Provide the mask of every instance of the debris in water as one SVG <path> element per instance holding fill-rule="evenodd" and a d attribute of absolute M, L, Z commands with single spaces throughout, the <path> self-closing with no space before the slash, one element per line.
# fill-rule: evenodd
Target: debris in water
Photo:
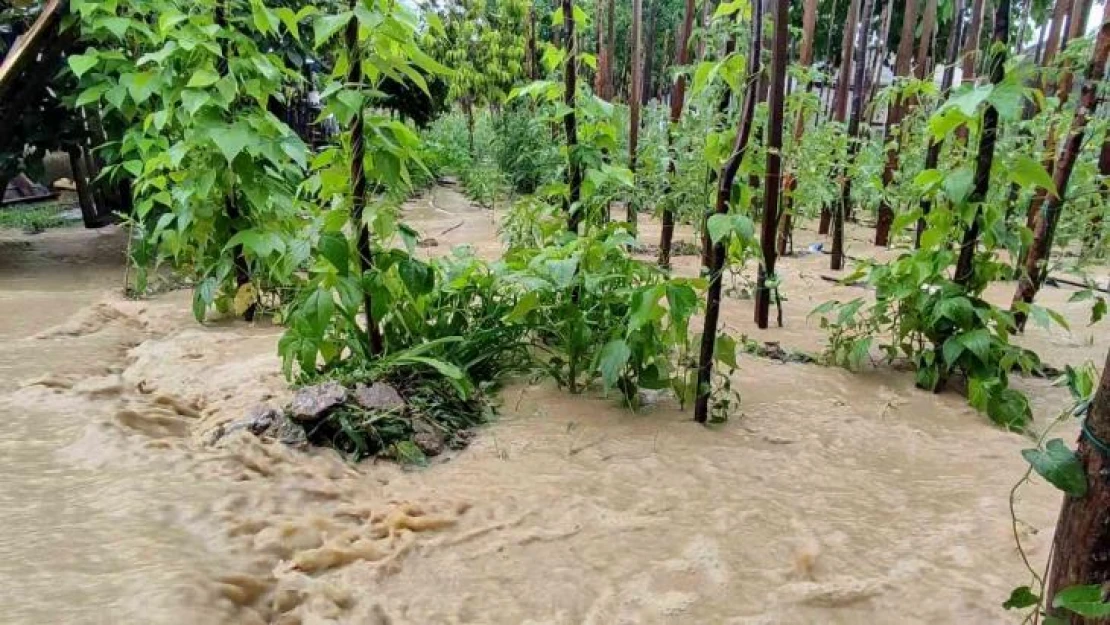
<path fill-rule="evenodd" d="M 337 382 L 330 381 L 321 384 L 304 387 L 296 391 L 290 406 L 290 414 L 292 419 L 299 422 L 311 422 L 319 419 L 326 415 L 329 411 L 345 402 L 347 398 L 347 389 Z"/>
<path fill-rule="evenodd" d="M 405 408 L 405 401 L 393 386 L 381 382 L 376 382 L 369 386 L 360 383 L 355 387 L 354 398 L 358 405 L 369 410 L 384 411 L 401 410 Z"/>

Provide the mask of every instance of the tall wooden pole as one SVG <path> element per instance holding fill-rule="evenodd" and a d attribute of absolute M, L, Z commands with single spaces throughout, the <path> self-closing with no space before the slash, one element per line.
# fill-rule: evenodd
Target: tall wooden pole
<path fill-rule="evenodd" d="M 1087 619 L 1051 606 L 1057 593 L 1066 588 L 1079 585 L 1103 585 L 1110 577 L 1110 476 L 1110 458 L 1105 447 L 1110 438 L 1110 354 L 1108 354 L 1097 391 L 1086 418 L 1083 434 L 1079 437 L 1077 455 L 1086 477 L 1087 491 L 1083 497 L 1065 496 L 1056 527 L 1052 551 L 1052 559 L 1044 603 L 1049 614 L 1071 625 L 1106 625 L 1110 619 Z"/>
<path fill-rule="evenodd" d="M 888 145 L 882 179 L 884 189 L 889 187 L 899 166 L 899 153 L 901 141 L 893 142 L 892 138 L 896 135 L 900 135 L 900 124 L 906 107 L 900 98 L 895 98 L 890 104 L 886 121 L 886 138 Z M 895 61 L 895 73 L 897 77 L 909 77 L 917 14 L 917 0 L 904 0 L 901 37 Z M 878 246 L 889 246 L 890 229 L 894 219 L 894 211 L 885 198 L 880 203 L 874 243 Z"/>
<path fill-rule="evenodd" d="M 567 110 L 563 117 L 568 153 L 568 162 L 567 175 L 568 193 L 565 200 L 564 207 L 567 217 L 567 229 L 577 235 L 583 216 L 580 204 L 582 177 L 580 158 L 578 154 L 577 120 L 576 111 L 577 67 L 577 43 L 575 37 L 575 22 L 573 12 L 573 0 L 562 0 L 562 8 L 564 32 L 564 43 L 566 54 L 564 69 L 564 104 Z"/>
<path fill-rule="evenodd" d="M 642 36 L 642 0 L 632 0 L 632 38 L 630 62 L 631 66 L 632 82 L 629 97 L 630 117 L 629 140 L 629 168 L 635 174 L 637 167 L 638 142 L 639 138 L 641 100 L 643 91 Z M 635 223 L 636 219 L 637 208 L 633 202 L 629 202 L 627 206 L 627 219 L 629 223 Z"/>
<path fill-rule="evenodd" d="M 832 233 L 833 241 L 830 267 L 833 271 L 843 269 L 845 229 L 845 218 L 851 211 L 851 199 L 852 179 L 847 174 L 847 166 L 854 162 L 859 150 L 859 136 L 863 105 L 865 63 L 872 4 L 872 0 L 865 0 L 859 16 L 859 31 L 858 44 L 855 51 L 856 55 L 855 75 L 853 89 L 853 107 L 848 129 L 848 137 L 849 145 L 839 209 L 835 214 Z"/>
<path fill-rule="evenodd" d="M 686 77 L 684 73 L 678 73 L 671 96 L 670 119 L 667 132 L 668 154 L 668 187 L 672 178 L 677 175 L 676 165 L 673 155 L 673 127 L 680 122 L 685 100 Z M 685 11 L 676 42 L 676 66 L 683 67 L 689 62 L 689 42 L 695 15 L 695 0 L 686 0 Z M 660 247 L 658 263 L 662 268 L 669 268 L 674 226 L 674 214 L 669 206 L 665 206 L 662 215 L 662 221 Z"/>
<path fill-rule="evenodd" d="M 1089 120 L 1098 108 L 1101 100 L 1098 87 L 1104 75 L 1110 48 L 1110 21 L 1104 21 L 1100 28 L 1091 60 L 1088 66 L 1080 98 L 1070 131 L 1055 167 L 1053 178 L 1058 194 L 1049 198 L 1037 217 L 1033 242 L 1025 261 L 1025 270 L 1020 277 L 1014 300 L 1014 314 L 1019 330 L 1024 328 L 1027 314 L 1020 309 L 1019 303 L 1031 304 L 1047 274 L 1047 266 L 1060 214 L 1067 196 L 1067 189 L 1073 169 L 1079 157 Z"/>
<path fill-rule="evenodd" d="M 767 165 L 764 188 L 764 206 L 761 233 L 761 244 L 763 260 L 758 269 L 755 299 L 755 322 L 760 329 L 767 329 L 771 294 L 768 279 L 775 279 L 776 241 L 778 226 L 778 210 L 782 187 L 782 152 L 785 98 L 786 71 L 788 62 L 789 26 L 789 0 L 775 0 L 775 24 L 769 92 L 769 111 L 766 152 Z"/>
<path fill-rule="evenodd" d="M 793 207 L 794 193 L 797 187 L 797 175 L 793 171 L 787 173 L 784 183 L 783 200 L 783 209 L 780 219 L 780 224 L 776 248 L 776 253 L 781 256 L 788 253 L 788 247 L 792 238 Z M 803 12 L 803 37 L 799 59 L 800 66 L 809 67 L 813 62 L 813 51 L 816 26 L 818 0 L 805 0 Z M 806 125 L 806 118 L 804 110 L 799 110 L 795 120 L 793 137 L 795 150 L 799 149 Z M 806 84 L 807 91 L 811 88 L 812 84 Z"/>
<path fill-rule="evenodd" d="M 953 21 L 949 35 L 941 84 L 941 101 L 946 100 L 951 89 L 954 79 L 955 66 L 958 58 L 962 28 L 962 13 L 964 5 L 964 0 L 955 0 L 955 8 L 953 14 Z M 930 138 L 924 168 L 929 169 L 936 169 L 943 144 L 942 140 Z M 931 212 L 932 203 L 928 198 L 921 201 L 922 217 L 918 220 L 915 238 L 915 248 L 920 248 L 921 238 L 926 226 L 926 216 Z"/>
<path fill-rule="evenodd" d="M 841 51 L 841 62 L 835 87 L 832 116 L 834 121 L 841 123 L 846 122 L 850 79 L 856 28 L 860 6 L 860 0 L 850 0 L 847 16 L 845 20 Z M 829 234 L 833 215 L 836 211 L 836 207 L 827 203 L 822 209 L 819 227 L 819 234 Z M 842 168 L 836 175 L 844 177 L 846 170 Z"/>
<path fill-rule="evenodd" d="M 954 275 L 955 282 L 966 288 L 971 286 L 974 276 L 974 257 L 977 250 L 979 234 L 982 227 L 982 204 L 986 199 L 989 190 L 990 176 L 998 133 L 999 111 L 989 102 L 984 111 L 972 191 L 968 199 L 969 204 L 976 206 L 973 218 L 964 234 Z M 992 43 L 993 54 L 990 60 L 990 77 L 992 84 L 998 85 L 1005 79 L 1005 63 L 1009 53 L 1009 26 L 1010 0 L 998 0 L 995 16 Z"/>
<path fill-rule="evenodd" d="M 752 40 L 748 58 L 747 77 L 743 104 L 733 151 L 723 167 L 718 178 L 715 207 L 715 215 L 727 215 L 734 181 L 749 144 L 757 97 L 755 79 L 760 70 L 762 17 L 761 0 L 752 0 Z M 695 421 L 705 423 L 708 419 L 710 406 L 713 366 L 721 300 L 723 271 L 726 254 L 726 239 L 714 244 L 714 251 L 710 254 L 709 285 L 707 291 L 707 303 L 700 348 L 695 405 Z"/>
<path fill-rule="evenodd" d="M 370 231 L 363 218 L 366 204 L 367 182 L 364 167 L 365 143 L 364 113 L 361 107 L 352 118 L 350 132 L 351 154 L 350 170 L 352 202 L 351 223 L 357 234 L 356 246 L 358 251 L 359 275 L 373 268 L 373 257 Z M 345 35 L 348 54 L 348 84 L 361 88 L 363 78 L 359 40 L 359 26 L 357 20 L 351 19 L 348 23 Z M 378 323 L 373 314 L 373 298 L 369 289 L 363 289 L 363 303 L 367 326 L 367 343 L 372 356 L 379 356 L 384 349 L 383 340 Z M 357 5 L 358 0 L 351 0 L 352 11 Z"/>

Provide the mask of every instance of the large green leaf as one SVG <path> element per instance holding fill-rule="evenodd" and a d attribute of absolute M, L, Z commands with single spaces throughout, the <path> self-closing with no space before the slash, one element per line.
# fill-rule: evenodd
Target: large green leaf
<path fill-rule="evenodd" d="M 314 31 L 315 47 L 320 48 L 352 19 L 353 13 L 349 11 L 335 15 L 323 15 L 317 18 L 314 23 Z"/>
<path fill-rule="evenodd" d="M 1054 197 L 1058 197 L 1058 191 L 1051 176 L 1041 163 L 1026 155 L 1018 155 L 1011 164 L 1009 170 L 1012 181 L 1024 188 L 1043 188 Z"/>
<path fill-rule="evenodd" d="M 1049 482 L 1066 493 L 1074 497 L 1082 497 L 1086 494 L 1088 486 L 1085 472 L 1075 452 L 1066 446 L 1062 439 L 1057 438 L 1049 441 L 1043 450 L 1037 449 L 1027 449 L 1022 451 L 1022 455 L 1035 471 Z"/>
<path fill-rule="evenodd" d="M 202 68 L 194 72 L 186 86 L 188 88 L 204 88 L 215 84 L 220 78 L 219 74 L 210 69 Z"/>
<path fill-rule="evenodd" d="M 631 351 L 626 341 L 619 339 L 611 341 L 604 346 L 600 352 L 598 368 L 602 375 L 603 381 L 606 389 L 610 388 L 615 385 L 624 370 L 631 355 Z"/>
<path fill-rule="evenodd" d="M 1110 603 L 1103 601 L 1103 592 L 1101 584 L 1072 586 L 1059 591 L 1053 598 L 1052 605 L 1057 608 L 1062 608 L 1088 618 L 1101 618 L 1110 616 Z"/>
<path fill-rule="evenodd" d="M 70 68 L 76 77 L 80 78 L 85 74 L 92 69 L 99 63 L 99 59 L 94 50 L 87 53 L 78 55 L 72 55 L 67 58 L 67 62 Z"/>
<path fill-rule="evenodd" d="M 230 164 L 251 143 L 253 138 L 251 130 L 242 124 L 235 124 L 230 126 L 214 129 L 209 135 Z"/>

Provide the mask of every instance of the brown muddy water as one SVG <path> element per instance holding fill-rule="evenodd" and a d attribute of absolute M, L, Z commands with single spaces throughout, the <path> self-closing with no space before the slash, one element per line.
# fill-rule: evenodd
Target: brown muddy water
<path fill-rule="evenodd" d="M 546 385 L 514 384 L 503 393 L 500 421 L 481 431 L 472 447 L 421 471 L 381 463 L 350 466 L 329 451 L 299 452 L 237 434 L 208 445 L 210 430 L 262 402 L 281 403 L 287 396 L 274 348 L 281 329 L 229 321 L 200 326 L 189 317 L 189 293 L 174 292 L 137 303 L 120 297 L 122 232 L 65 230 L 34 237 L 0 232 L 0 611 L 0 623 L 148 624 L 213 623 L 347 624 L 886 623 L 1016 623 L 1000 606 L 1012 587 L 1027 582 L 1010 534 L 1006 493 L 1025 468 L 1019 454 L 1029 440 L 996 430 L 955 395 L 916 392 L 910 374 L 880 369 L 863 373 L 745 358 L 736 380 L 744 402 L 726 426 L 712 430 L 693 425 L 690 414 L 664 402 L 637 415 L 622 410 L 612 398 L 568 395 Z M 825 282 L 825 258 L 815 255 L 783 261 L 786 328 L 760 332 L 752 327 L 749 301 L 728 300 L 724 319 L 733 331 L 803 349 L 820 349 L 823 336 L 807 313 L 825 299 L 856 297 L 866 292 Z M 472 244 L 487 258 L 498 254 L 494 221 L 450 190 L 441 189 L 410 206 L 411 221 L 445 253 L 453 244 Z M 1072 320 L 1073 331 L 1033 329 L 1024 340 L 1056 367 L 1100 358 L 1110 344 L 1105 327 L 1085 327 L 1086 307 L 1067 303 L 1068 290 L 1049 289 L 1044 300 Z M 1049 486 L 1026 488 L 1019 504 L 1023 535 L 1036 562 L 1046 559 L 1059 497 Z M 1067 394 L 1039 380 L 1021 380 L 1043 423 L 1063 407 Z M 849 251 L 869 253 L 861 233 Z M 679 271 L 695 268 L 696 258 L 681 257 Z"/>

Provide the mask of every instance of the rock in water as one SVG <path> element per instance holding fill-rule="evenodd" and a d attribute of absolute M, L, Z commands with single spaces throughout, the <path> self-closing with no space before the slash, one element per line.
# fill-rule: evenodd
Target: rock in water
<path fill-rule="evenodd" d="M 244 428 L 252 434 L 260 436 L 272 427 L 281 419 L 283 415 L 279 410 L 267 405 L 260 405 L 253 408 L 245 418 L 233 424 L 230 429 Z"/>
<path fill-rule="evenodd" d="M 405 401 L 394 387 L 384 383 L 378 382 L 368 386 L 361 384 L 357 385 L 354 394 L 355 401 L 363 408 L 376 411 L 385 411 L 400 410 L 405 407 Z"/>
<path fill-rule="evenodd" d="M 290 414 L 292 419 L 299 422 L 309 422 L 317 420 L 326 415 L 329 411 L 345 402 L 348 394 L 346 389 L 337 382 L 334 381 L 302 388 L 296 391 L 290 406 Z"/>
<path fill-rule="evenodd" d="M 427 456 L 432 457 L 437 456 L 443 452 L 445 445 L 444 437 L 439 432 L 420 432 L 413 436 L 413 443 Z"/>

